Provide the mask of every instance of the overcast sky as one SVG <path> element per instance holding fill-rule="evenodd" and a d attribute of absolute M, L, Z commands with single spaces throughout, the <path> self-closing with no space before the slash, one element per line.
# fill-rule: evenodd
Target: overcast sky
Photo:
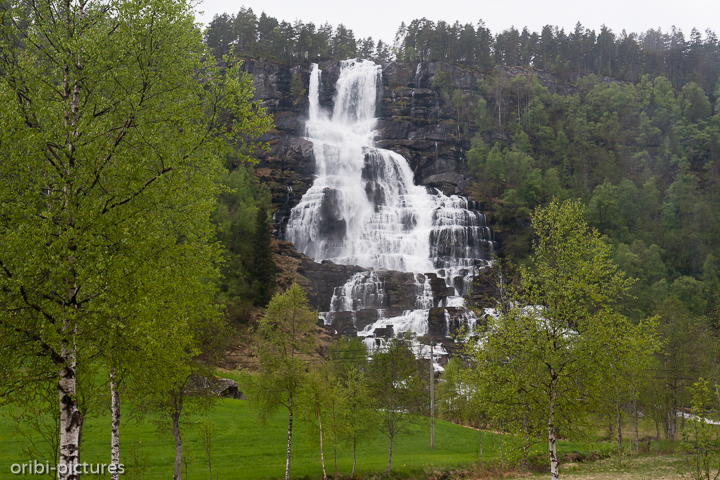
<path fill-rule="evenodd" d="M 598 30 L 603 23 L 619 34 L 624 29 L 631 33 L 659 27 L 666 31 L 674 25 L 682 30 L 687 39 L 694 26 L 703 32 L 708 28 L 720 34 L 720 0 L 596 0 L 591 2 L 582 0 L 429 0 L 404 1 L 384 0 L 355 0 L 351 2 L 340 0 L 242 0 L 238 1 L 220 0 L 206 0 L 196 8 L 204 12 L 197 20 L 207 24 L 216 13 L 235 13 L 243 6 L 251 8 L 257 16 L 263 11 L 279 20 L 313 22 L 317 25 L 327 22 L 335 26 L 341 23 L 354 31 L 356 38 L 371 36 L 376 40 L 392 41 L 400 23 L 424 17 L 434 21 L 443 20 L 448 22 L 475 23 L 481 18 L 494 34 L 512 26 L 521 30 L 525 25 L 532 31 L 540 31 L 545 24 L 557 25 L 571 31 L 579 20 L 587 28 Z"/>

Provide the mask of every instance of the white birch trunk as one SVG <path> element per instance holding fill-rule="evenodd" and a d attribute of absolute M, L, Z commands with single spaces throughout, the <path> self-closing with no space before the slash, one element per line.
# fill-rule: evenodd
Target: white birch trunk
<path fill-rule="evenodd" d="M 60 422 L 60 436 L 58 466 L 58 479 L 63 480 L 79 480 L 79 453 L 82 416 L 78 409 L 76 377 L 77 352 L 74 340 L 77 331 L 65 311 L 66 316 L 63 320 L 63 333 L 65 337 L 62 341 L 61 347 L 62 367 L 59 373 L 58 387 Z M 77 81 L 71 81 L 69 74 L 71 66 L 65 65 L 63 88 L 63 98 L 70 103 L 64 114 L 66 127 L 73 127 L 77 124 L 80 99 L 80 87 Z M 66 282 L 68 293 L 66 307 L 73 304 L 78 287 L 74 280 L 75 259 L 72 252 L 68 258 L 68 276 Z M 73 229 L 75 221 L 72 211 L 72 189 L 66 186 L 63 187 L 65 208 L 71 213 L 66 223 L 69 229 Z M 77 130 L 67 137 L 67 153 L 71 160 L 75 153 L 73 141 L 77 136 Z M 84 10 L 85 2 L 81 0 L 76 15 L 81 24 L 85 16 Z M 68 179 L 73 176 L 74 161 L 70 161 L 65 169 Z M 74 20 L 68 11 L 67 17 L 67 27 L 71 25 Z M 82 57 L 78 54 L 76 68 L 82 68 Z M 70 2 L 68 1 L 65 8 L 70 9 Z"/>
<path fill-rule="evenodd" d="M 530 447 L 528 427 L 527 420 L 527 412 L 524 412 L 523 417 L 524 444 L 523 450 L 522 470 L 527 472 L 529 465 L 529 453 Z"/>
<path fill-rule="evenodd" d="M 337 454 L 337 439 L 335 434 L 334 437 L 333 441 L 334 451 L 334 462 L 335 472 L 334 479 L 338 478 L 338 473 Z"/>
<path fill-rule="evenodd" d="M 622 450 L 622 415 L 621 410 L 618 406 L 617 411 L 617 437 L 618 455 L 619 463 L 621 458 Z"/>
<path fill-rule="evenodd" d="M 431 429 L 431 443 L 430 448 L 434 450 L 435 440 L 435 434 L 434 415 L 435 411 L 434 402 L 434 358 L 433 345 L 431 341 L 430 371 L 430 407 Z"/>
<path fill-rule="evenodd" d="M 551 480 L 559 480 L 559 464 L 557 456 L 556 441 L 556 432 L 554 423 L 557 380 L 553 371 L 553 377 L 551 381 L 550 390 L 548 424 L 548 433 Z"/>
<path fill-rule="evenodd" d="M 393 436 L 389 436 L 389 449 L 388 462 L 386 470 L 386 476 L 389 476 L 391 468 L 392 453 L 393 443 Z"/>
<path fill-rule="evenodd" d="M 635 453 L 639 455 L 639 443 L 638 420 L 638 416 L 637 401 L 635 401 L 633 405 L 634 413 L 633 411 L 634 421 L 634 426 L 635 446 Z"/>
<path fill-rule="evenodd" d="M 76 392 L 76 355 L 74 347 L 70 348 L 63 344 L 62 353 L 65 363 L 60 371 L 58 385 L 60 416 L 60 437 L 58 471 L 58 479 L 63 480 L 78 480 L 80 472 L 76 471 L 79 459 L 79 449 L 80 431 L 82 420 L 78 407 Z"/>
<path fill-rule="evenodd" d="M 111 480 L 119 480 L 120 448 L 119 430 L 120 424 L 120 407 L 118 386 L 116 378 L 116 370 L 114 366 L 110 372 L 111 407 L 111 459 L 110 464 L 114 466 L 114 472 L 110 476 Z"/>
<path fill-rule="evenodd" d="M 320 450 L 320 455 L 321 463 L 323 474 L 323 480 L 327 480 L 326 468 L 325 467 L 323 447 L 323 435 L 321 417 L 321 413 L 320 404 L 318 403 L 316 404 L 317 410 L 319 430 Z"/>
<path fill-rule="evenodd" d="M 173 480 L 181 480 L 182 454 L 182 442 L 179 425 L 180 411 L 171 414 L 173 433 L 175 441 L 175 452 L 174 471 Z"/>
<path fill-rule="evenodd" d="M 357 438 L 353 437 L 353 464 L 352 469 L 351 478 L 354 478 L 356 469 L 356 439 Z"/>
<path fill-rule="evenodd" d="M 629 449 L 629 453 L 632 454 L 634 450 L 634 444 L 633 446 L 634 437 L 633 439 L 632 420 L 632 401 L 629 406 L 628 412 L 629 422 L 629 432 L 628 437 Z"/>
<path fill-rule="evenodd" d="M 501 467 L 504 471 L 505 465 L 504 461 L 503 438 L 503 430 L 502 421 L 500 421 L 499 424 L 500 449 L 500 455 Z"/>
<path fill-rule="evenodd" d="M 481 468 L 484 468 L 483 447 L 483 439 L 481 427 L 479 422 L 478 432 L 479 431 L 480 452 L 480 460 Z"/>
<path fill-rule="evenodd" d="M 285 480 L 290 480 L 291 449 L 292 439 L 293 413 L 292 398 L 290 395 L 289 402 L 289 420 L 288 429 L 287 444 L 286 463 Z"/>

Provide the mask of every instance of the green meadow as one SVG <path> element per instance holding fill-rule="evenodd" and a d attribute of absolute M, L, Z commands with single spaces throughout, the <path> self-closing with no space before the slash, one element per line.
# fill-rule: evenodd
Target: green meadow
<path fill-rule="evenodd" d="M 185 461 L 182 474 L 189 480 L 209 479 L 209 473 L 205 451 L 199 435 L 198 423 L 211 420 L 217 428 L 212 437 L 211 455 L 213 478 L 220 480 L 282 479 L 284 473 L 287 427 L 287 415 L 281 410 L 262 426 L 249 401 L 223 399 L 204 417 L 199 415 L 187 416 L 182 427 Z M 479 431 L 436 419 L 435 450 L 430 449 L 429 419 L 422 419 L 396 438 L 393 450 L 393 474 L 400 478 L 415 478 L 432 469 L 472 468 L 479 460 Z M 126 416 L 121 426 L 121 460 L 126 468 L 125 478 L 151 480 L 172 478 L 174 457 L 174 443 L 169 431 L 163 431 L 149 418 L 141 423 Z M 293 478 L 322 478 L 317 439 L 309 437 L 307 426 L 295 421 L 291 474 Z M 24 451 L 29 445 L 28 439 L 15 433 L 12 420 L 3 415 L 0 419 L 0 479 L 26 477 L 30 475 L 12 475 L 11 465 L 32 460 Z M 87 418 L 83 431 L 81 462 L 92 464 L 109 462 L 110 429 L 108 416 Z M 387 462 L 387 438 L 379 432 L 357 448 L 357 473 L 366 476 L 384 473 Z M 483 431 L 484 457 L 486 461 L 500 462 L 500 435 Z M 348 477 L 352 467 L 352 450 L 346 445 L 340 445 L 337 452 L 339 475 Z M 517 457 L 519 441 L 506 433 L 503 448 L 505 458 Z M 332 444 L 326 437 L 324 452 L 328 474 L 334 473 L 334 457 Z M 532 449 L 533 463 L 544 464 L 546 448 L 541 444 Z M 587 451 L 589 446 L 561 442 L 560 452 Z M 42 448 L 42 443 L 38 437 L 34 437 L 37 446 Z"/>
<path fill-rule="evenodd" d="M 244 400 L 222 399 L 205 415 L 188 415 L 182 425 L 184 447 L 183 480 L 206 480 L 210 478 L 205 450 L 199 434 L 199 424 L 211 422 L 217 427 L 211 438 L 211 455 L 213 480 L 281 479 L 284 475 L 287 426 L 287 414 L 281 410 L 262 426 L 251 403 Z M 394 443 L 392 477 L 396 479 L 439 478 L 438 472 L 470 471 L 472 478 L 506 478 L 500 471 L 500 434 L 483 430 L 484 461 L 489 470 L 479 471 L 479 436 L 477 430 L 436 419 L 435 449 L 431 451 L 429 419 L 423 418 L 398 437 Z M 677 443 L 663 440 L 660 446 L 661 457 L 655 456 L 655 442 L 641 442 L 640 456 L 628 455 L 627 444 L 619 466 L 616 454 L 616 444 L 603 438 L 606 433 L 598 420 L 596 431 L 580 442 L 558 441 L 562 477 L 585 479 L 616 479 L 620 475 L 629 479 L 676 477 L 683 460 L 675 451 Z M 127 470 L 123 478 L 130 480 L 167 480 L 173 476 L 174 442 L 170 432 L 149 417 L 140 422 L 129 417 L 129 405 L 123 405 L 123 419 L 121 429 L 121 460 Z M 24 478 L 49 479 L 47 475 L 12 475 L 11 466 L 36 459 L 44 463 L 45 459 L 26 453 L 31 440 L 14 432 L 14 423 L 5 410 L 0 410 L 0 480 Z M 308 427 L 296 419 L 294 428 L 291 475 L 293 479 L 318 480 L 322 477 L 317 438 L 310 437 Z M 87 419 L 83 431 L 81 461 L 96 464 L 109 463 L 110 426 L 109 415 Z M 383 478 L 387 460 L 387 438 L 379 432 L 357 448 L 357 476 L 366 479 Z M 539 441 L 530 448 L 532 478 L 547 478 L 547 443 Z M 521 449 L 521 439 L 505 433 L 503 437 L 503 458 L 507 468 L 517 467 Z M 346 445 L 338 445 L 337 457 L 339 477 L 349 478 L 352 467 L 352 449 Z M 326 436 L 324 453 L 328 476 L 334 475 L 334 452 L 330 439 Z M 649 439 L 655 430 L 650 421 L 640 421 L 640 438 Z M 36 436 L 31 439 L 42 450 L 43 442 Z M 85 478 L 109 478 L 109 476 L 86 475 Z"/>

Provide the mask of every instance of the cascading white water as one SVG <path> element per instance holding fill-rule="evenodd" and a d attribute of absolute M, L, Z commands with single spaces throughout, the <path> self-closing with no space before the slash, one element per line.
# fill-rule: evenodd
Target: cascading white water
<path fill-rule="evenodd" d="M 286 238 L 294 243 L 297 249 L 317 261 L 330 260 L 334 263 L 418 273 L 437 273 L 459 296 L 467 292 L 473 272 L 487 264 L 488 253 L 492 251 L 491 233 L 483 214 L 471 208 L 467 199 L 457 196 L 447 196 L 438 191 L 431 193 L 425 187 L 414 184 L 414 175 L 406 159 L 397 153 L 375 147 L 375 117 L 378 88 L 381 84 L 381 67 L 369 61 L 348 60 L 341 63 L 333 111 L 330 115 L 321 108 L 319 97 L 321 72 L 316 64 L 312 66 L 309 89 L 309 118 L 306 124 L 307 138 L 312 142 L 316 165 L 316 178 L 312 186 L 292 210 L 286 229 Z M 432 307 L 432 293 L 426 279 L 421 282 L 416 278 L 418 311 L 406 311 L 392 323 L 389 318 L 377 321 L 395 325 L 395 333 L 410 329 L 419 334 L 427 332 L 427 310 Z M 359 301 L 353 292 L 381 296 L 376 277 L 359 273 L 333 296 L 331 311 L 356 311 Z M 363 333 L 373 331 L 368 326 Z"/>
<path fill-rule="evenodd" d="M 469 209 L 465 198 L 438 193 L 430 194 L 425 187 L 413 184 L 414 175 L 406 159 L 395 153 L 374 146 L 377 91 L 381 77 L 381 67 L 369 61 L 344 61 L 336 87 L 337 93 L 332 116 L 328 116 L 319 106 L 319 88 L 321 71 L 314 64 L 311 72 L 309 93 L 310 107 L 306 130 L 308 139 L 313 142 L 317 176 L 312 186 L 292 210 L 286 231 L 286 238 L 294 243 L 299 250 L 317 261 L 327 259 L 336 263 L 411 272 L 438 272 L 461 296 L 467 287 L 463 279 L 475 268 L 483 266 L 486 253 L 492 249 L 489 230 L 483 214 Z"/>
<path fill-rule="evenodd" d="M 412 171 L 404 158 L 390 151 L 375 148 L 373 144 L 377 90 L 381 72 L 380 67 L 369 61 L 345 61 L 337 86 L 337 96 L 332 117 L 328 117 L 319 107 L 318 92 L 320 71 L 314 66 L 311 74 L 310 93 L 310 117 L 306 125 L 308 138 L 313 142 L 317 177 L 312 186 L 293 210 L 287 226 L 286 238 L 294 243 L 299 250 L 316 260 L 328 259 L 336 263 L 403 271 L 434 271 L 430 257 L 430 238 L 435 202 L 423 187 L 414 185 Z"/>

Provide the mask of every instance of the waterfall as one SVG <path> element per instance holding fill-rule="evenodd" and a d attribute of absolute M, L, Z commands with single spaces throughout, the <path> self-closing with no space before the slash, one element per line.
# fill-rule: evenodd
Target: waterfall
<path fill-rule="evenodd" d="M 459 297 L 470 290 L 472 274 L 486 265 L 493 248 L 492 235 L 484 215 L 471 207 L 467 199 L 454 195 L 450 196 L 414 184 L 414 175 L 406 159 L 397 153 L 375 147 L 375 114 L 382 73 L 381 67 L 370 61 L 348 60 L 342 62 L 332 114 L 324 111 L 319 101 L 321 71 L 315 63 L 311 70 L 309 90 L 309 118 L 305 126 L 307 139 L 312 142 L 316 165 L 316 177 L 312 186 L 291 211 L 285 236 L 299 250 L 317 261 L 330 260 L 335 263 L 421 274 L 436 273 Z M 427 333 L 427 313 L 433 304 L 428 279 L 416 277 L 417 293 L 416 311 L 408 311 L 393 320 L 380 318 L 376 326 L 366 326 L 358 335 L 368 334 L 375 328 L 393 325 L 395 335 L 409 328 L 418 334 Z M 332 301 L 332 311 L 357 311 L 359 306 L 358 294 L 372 292 L 374 303 L 385 294 L 377 278 L 367 274 L 358 274 L 343 287 L 338 287 Z"/>

